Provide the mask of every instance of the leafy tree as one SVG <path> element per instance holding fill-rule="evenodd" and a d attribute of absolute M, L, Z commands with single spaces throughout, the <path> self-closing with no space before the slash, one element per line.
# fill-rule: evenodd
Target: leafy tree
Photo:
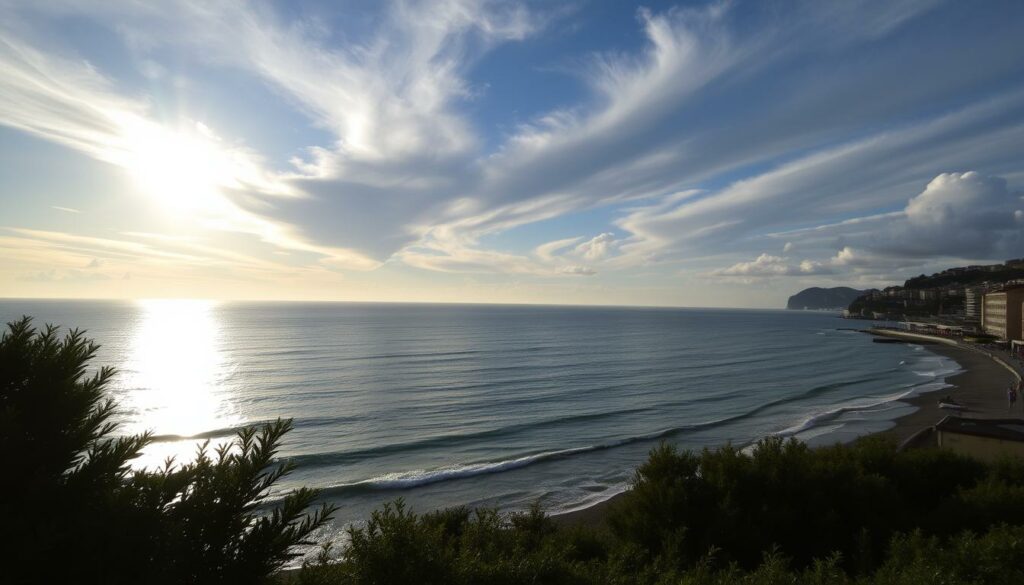
<path fill-rule="evenodd" d="M 0 484 L 5 540 L 1 564 L 10 583 L 258 583 L 296 555 L 296 546 L 309 544 L 310 535 L 328 520 L 334 509 L 325 504 L 308 516 L 303 513 L 315 500 L 317 492 L 304 488 L 288 494 L 275 506 L 266 506 L 271 486 L 294 469 L 290 463 L 274 463 L 282 438 L 291 428 L 290 420 L 242 429 L 232 442 L 212 449 L 204 443 L 192 463 L 176 466 L 169 460 L 163 468 L 133 472 L 129 465 L 152 440 L 149 434 L 114 437 L 118 426 L 112 419 L 117 404 L 103 395 L 115 372 L 106 366 L 90 374 L 86 370 L 98 347 L 76 329 L 60 337 L 55 326 L 36 331 L 27 317 L 10 324 L 0 339 L 0 450 L 8 473 Z"/>

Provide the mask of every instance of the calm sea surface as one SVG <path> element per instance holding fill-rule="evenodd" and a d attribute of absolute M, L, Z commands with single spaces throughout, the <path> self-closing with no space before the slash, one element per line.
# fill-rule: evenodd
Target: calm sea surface
<path fill-rule="evenodd" d="M 565 511 L 603 500 L 622 490 L 649 449 L 664 440 L 686 447 L 747 443 L 770 434 L 793 435 L 813 443 L 843 440 L 890 426 L 890 420 L 911 410 L 899 398 L 940 387 L 958 365 L 912 345 L 872 343 L 868 335 L 838 329 L 853 324 L 824 313 L 775 311 L 312 303 L 220 303 L 197 301 L 90 302 L 2 300 L 0 314 L 5 322 L 27 313 L 42 323 L 83 328 L 103 346 L 95 363 L 116 366 L 120 372 L 112 389 L 122 408 L 123 432 L 152 430 L 160 437 L 137 465 L 157 465 L 168 455 L 187 460 L 201 440 L 223 441 L 240 425 L 282 417 L 294 418 L 295 426 L 282 453 L 300 466 L 280 488 L 307 485 L 323 489 L 326 497 L 341 506 L 334 529 L 367 517 L 373 508 L 401 496 L 419 511 L 460 504 L 518 509 L 539 499 L 549 511 Z"/>

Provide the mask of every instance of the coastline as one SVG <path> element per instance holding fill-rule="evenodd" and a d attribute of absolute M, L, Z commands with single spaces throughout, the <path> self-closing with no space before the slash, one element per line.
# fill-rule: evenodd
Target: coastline
<path fill-rule="evenodd" d="M 906 336 L 896 333 L 884 332 L 879 335 L 905 339 L 909 343 L 921 345 L 929 352 L 952 359 L 960 366 L 961 371 L 944 379 L 947 387 L 899 400 L 917 409 L 894 420 L 891 428 L 874 434 L 889 437 L 900 444 L 918 432 L 934 425 L 952 412 L 938 408 L 937 395 L 950 396 L 967 407 L 965 415 L 969 417 L 1004 417 L 1008 415 L 1024 416 L 1024 400 L 1011 412 L 1007 405 L 1005 391 L 1008 384 L 1018 379 L 1008 368 L 982 352 L 965 347 L 949 340 L 919 336 Z M 561 528 L 577 526 L 596 528 L 603 524 L 611 507 L 629 492 L 624 490 L 608 499 L 584 508 L 552 515 L 552 520 Z"/>
<path fill-rule="evenodd" d="M 1017 380 L 1013 373 L 987 355 L 958 345 L 930 344 L 922 343 L 927 351 L 950 358 L 959 364 L 962 371 L 945 380 L 949 387 L 908 398 L 902 401 L 918 409 L 895 420 L 895 426 L 878 434 L 891 437 L 901 443 L 917 432 L 933 425 L 953 412 L 939 408 L 936 394 L 948 395 L 967 407 L 964 415 L 968 417 L 1005 417 L 1012 414 L 1022 416 L 1022 405 L 1018 404 L 1012 411 L 1008 408 L 1005 390 L 1008 385 Z"/>

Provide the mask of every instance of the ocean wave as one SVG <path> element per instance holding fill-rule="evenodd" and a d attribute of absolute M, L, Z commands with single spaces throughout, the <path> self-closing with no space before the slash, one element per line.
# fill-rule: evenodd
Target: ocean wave
<path fill-rule="evenodd" d="M 914 394 L 916 390 L 912 389 L 903 393 L 885 398 L 879 401 L 863 404 L 842 406 L 812 415 L 796 425 L 787 428 L 773 433 L 772 436 L 786 437 L 796 435 L 837 419 L 844 414 L 851 412 L 856 412 L 869 410 L 895 402 Z"/>
<path fill-rule="evenodd" d="M 832 421 L 846 413 L 853 412 L 866 411 L 896 402 L 924 392 L 930 392 L 951 386 L 944 382 L 943 377 L 961 370 L 955 362 L 953 368 L 929 373 L 930 381 L 911 385 L 906 391 L 891 395 L 880 400 L 864 404 L 848 405 L 839 407 L 815 414 L 805 419 L 800 423 L 772 434 L 775 436 L 792 436 Z M 915 371 L 915 374 L 924 375 Z"/>
<path fill-rule="evenodd" d="M 580 414 L 510 425 L 473 432 L 442 434 L 423 438 L 417 441 L 376 446 L 371 448 L 325 453 L 316 453 L 294 456 L 293 460 L 301 467 L 347 465 L 392 454 L 426 451 L 438 447 L 452 448 L 467 445 L 475 445 L 490 438 L 507 437 L 527 431 L 576 424 L 597 422 L 611 418 L 679 407 L 695 407 L 734 399 L 736 392 L 709 394 L 683 401 L 662 402 L 645 407 L 631 409 Z M 798 402 L 850 386 L 883 380 L 898 370 L 893 368 L 873 375 L 815 386 L 803 392 L 765 403 L 753 409 L 722 418 L 692 423 L 655 431 L 651 433 L 628 437 L 610 446 L 615 447 L 632 443 L 652 440 L 692 431 L 706 429 L 756 416 L 769 409 Z M 596 446 L 591 448 L 584 448 L 583 452 L 610 448 L 606 446 Z"/>
<path fill-rule="evenodd" d="M 391 473 L 353 483 L 331 486 L 322 490 L 324 495 L 337 495 L 350 492 L 402 490 L 440 482 L 498 473 L 521 468 L 538 463 L 570 457 L 577 454 L 616 446 L 615 442 L 603 445 L 598 445 L 538 453 L 500 461 L 448 466 L 429 470 L 419 470 Z"/>
<path fill-rule="evenodd" d="M 395 443 L 353 450 L 308 454 L 292 456 L 292 460 L 302 468 L 348 465 L 388 455 L 428 450 L 442 446 L 448 448 L 477 444 L 484 440 L 509 437 L 524 432 L 559 426 L 584 423 L 592 423 L 624 415 L 644 413 L 652 410 L 684 406 L 691 406 L 723 400 L 718 395 L 692 400 L 659 403 L 650 406 L 631 409 L 580 414 L 506 426 L 477 432 L 439 435 L 410 442 Z M 850 386 L 882 380 L 895 369 L 873 375 L 815 386 L 801 393 L 776 399 L 739 413 L 721 418 L 697 422 L 659 430 L 651 433 L 627 437 L 611 442 L 566 450 L 565 453 L 577 454 L 616 447 L 638 442 L 669 438 L 674 436 L 713 428 L 756 416 L 767 410 L 821 395 Z M 541 460 L 520 461 L 517 467 Z"/>
<path fill-rule="evenodd" d="M 151 441 L 157 443 L 221 438 L 234 436 L 240 431 L 252 426 L 260 426 L 276 422 L 272 419 L 245 422 L 235 425 L 217 428 L 189 435 L 175 434 L 163 434 L 151 436 Z M 294 419 L 295 426 L 312 427 L 335 425 L 356 420 L 356 417 L 308 417 L 310 418 Z"/>
<path fill-rule="evenodd" d="M 274 421 L 270 420 L 265 420 L 214 429 L 190 435 L 168 434 L 155 435 L 151 437 L 152 442 L 170 442 L 190 440 L 210 439 L 234 436 L 240 431 L 250 426 L 266 424 Z"/>
<path fill-rule="evenodd" d="M 725 419 L 659 431 L 646 435 L 630 437 L 599 444 L 517 456 L 509 459 L 463 464 L 458 464 L 426 470 L 415 470 L 390 473 L 355 482 L 335 485 L 321 488 L 321 494 L 330 498 L 352 493 L 362 493 L 376 491 L 393 491 L 410 489 L 430 484 L 504 472 L 544 462 L 562 459 L 585 453 L 610 449 L 637 442 L 658 440 L 686 430 L 694 430 L 733 420 L 739 417 L 730 417 Z"/>
<path fill-rule="evenodd" d="M 602 486 L 602 490 L 593 496 L 584 499 L 567 506 L 551 509 L 550 514 L 555 515 L 566 514 L 582 510 L 597 505 L 613 498 L 618 495 L 623 493 L 629 489 L 629 485 L 620 483 L 607 486 Z"/>
<path fill-rule="evenodd" d="M 478 444 L 481 440 L 512 435 L 527 430 L 535 430 L 560 425 L 587 422 L 594 422 L 626 414 L 648 412 L 650 408 L 636 408 L 632 409 L 580 414 L 506 426 L 477 432 L 439 435 L 409 442 L 387 444 L 361 449 L 323 453 L 318 453 L 293 456 L 292 460 L 301 466 L 336 465 L 353 463 L 393 453 L 405 453 L 426 450 L 440 446 L 451 448 L 456 446 Z"/>
<path fill-rule="evenodd" d="M 323 488 L 322 493 L 327 496 L 339 496 L 345 494 L 378 491 L 404 490 L 430 484 L 510 471 L 543 462 L 571 457 L 576 455 L 615 448 L 635 443 L 660 440 L 686 433 L 713 428 L 757 415 L 767 409 L 808 397 L 806 393 L 799 396 L 785 398 L 770 402 L 736 415 L 661 430 L 647 434 L 628 437 L 603 443 L 560 450 L 521 455 L 508 459 L 453 465 L 427 470 L 416 470 L 390 473 L 360 481 Z M 297 462 L 324 458 L 326 453 L 292 458 Z M 847 384 L 836 383 L 826 387 L 842 386 Z M 820 391 L 822 386 L 811 390 Z"/>

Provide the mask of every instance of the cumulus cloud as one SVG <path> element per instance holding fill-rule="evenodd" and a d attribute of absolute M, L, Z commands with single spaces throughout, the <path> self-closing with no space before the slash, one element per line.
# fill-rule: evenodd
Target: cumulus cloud
<path fill-rule="evenodd" d="M 845 246 L 833 256 L 826 261 L 827 265 L 852 275 L 884 275 L 915 268 L 925 263 L 918 258 L 911 258 L 889 255 L 863 248 L 856 248 Z"/>
<path fill-rule="evenodd" d="M 920 265 L 928 259 L 944 258 L 946 263 L 971 262 L 986 259 L 1000 260 L 1019 255 L 1024 246 L 1024 201 L 1021 194 L 1010 189 L 1005 179 L 973 171 L 939 173 L 915 195 L 906 199 L 900 211 L 872 215 L 785 233 L 777 236 L 796 239 L 807 249 L 832 247 L 838 244 L 838 251 L 826 261 L 831 266 L 856 273 L 883 273 Z"/>
<path fill-rule="evenodd" d="M 1006 255 L 1022 250 L 1024 223 L 1024 201 L 1021 194 L 1009 190 L 1005 179 L 972 172 L 943 173 L 931 180 L 923 191 L 911 199 L 905 209 L 905 225 L 896 224 L 890 240 L 882 245 L 887 251 L 912 255 L 953 255 L 963 257 L 990 257 L 994 254 Z"/>
<path fill-rule="evenodd" d="M 786 257 L 775 256 L 763 253 L 752 261 L 740 262 L 726 268 L 718 269 L 711 272 L 711 276 L 728 277 L 767 277 L 790 276 L 807 276 L 832 273 L 831 267 L 809 260 L 805 260 L 795 263 Z"/>
<path fill-rule="evenodd" d="M 873 279 L 884 280 L 896 272 L 919 267 L 923 263 L 918 259 L 911 259 L 880 254 L 866 249 L 845 246 L 833 254 L 819 259 L 805 259 L 798 261 L 782 256 L 776 256 L 765 253 L 757 257 L 754 261 L 740 262 L 728 267 L 710 271 L 712 277 L 741 278 L 746 281 L 777 277 L 806 277 L 826 275 L 857 279 Z"/>

